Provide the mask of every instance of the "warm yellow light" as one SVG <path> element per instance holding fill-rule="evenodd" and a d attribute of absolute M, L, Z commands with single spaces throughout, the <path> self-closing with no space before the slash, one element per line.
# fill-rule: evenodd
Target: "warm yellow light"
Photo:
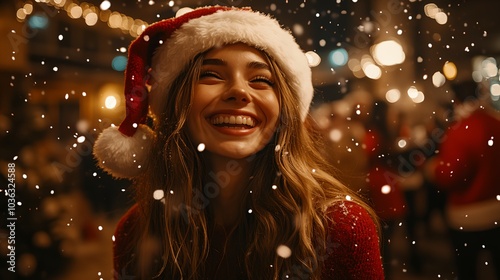
<path fill-rule="evenodd" d="M 378 79 L 381 77 L 382 73 L 381 68 L 374 64 L 368 64 L 363 68 L 365 75 L 369 78 L 374 79 Z"/>
<path fill-rule="evenodd" d="M 109 96 L 107 96 L 105 100 L 105 107 L 108 109 L 113 109 L 115 108 L 117 104 L 117 100 L 115 96 L 111 95 Z"/>
<path fill-rule="evenodd" d="M 120 97 L 123 90 L 123 88 L 117 84 L 110 83 L 102 86 L 99 90 L 100 99 L 99 103 L 101 108 L 110 109 L 108 110 L 114 109 L 118 107 L 122 101 Z"/>
<path fill-rule="evenodd" d="M 435 16 L 440 10 L 437 5 L 433 3 L 429 3 L 424 6 L 424 11 L 427 16 L 431 18 L 435 18 Z"/>
<path fill-rule="evenodd" d="M 179 17 L 193 10 L 192 8 L 186 7 L 182 7 L 184 8 L 180 8 L 176 13 L 175 17 Z"/>
<path fill-rule="evenodd" d="M 412 101 L 415 103 L 421 103 L 425 100 L 425 96 L 422 91 L 417 91 L 417 94 L 415 98 L 412 98 Z"/>
<path fill-rule="evenodd" d="M 443 73 L 445 77 L 449 80 L 453 80 L 456 78 L 457 74 L 457 69 L 456 65 L 452 62 L 446 62 L 443 66 Z"/>
<path fill-rule="evenodd" d="M 418 95 L 418 91 L 416 87 L 412 86 L 407 90 L 407 92 L 408 96 L 413 99 L 417 97 Z"/>
<path fill-rule="evenodd" d="M 114 12 L 109 16 L 108 21 L 108 25 L 112 28 L 118 28 L 121 26 L 122 22 L 122 18 L 121 14 L 117 12 Z"/>
<path fill-rule="evenodd" d="M 28 15 L 32 13 L 33 11 L 33 5 L 29 3 L 28 3 L 24 5 L 23 8 L 26 14 Z"/>
<path fill-rule="evenodd" d="M 446 14 L 447 13 L 442 12 L 438 12 L 437 14 L 436 12 L 435 18 L 436 22 L 441 25 L 443 25 L 447 23 L 448 17 Z"/>
<path fill-rule="evenodd" d="M 446 80 L 444 75 L 440 72 L 438 71 L 434 73 L 432 77 L 432 82 L 435 87 L 440 87 L 444 85 L 445 81 Z"/>
<path fill-rule="evenodd" d="M 24 20 L 26 17 L 27 16 L 25 10 L 22 8 L 21 8 L 17 10 L 16 15 L 19 20 Z"/>
<path fill-rule="evenodd" d="M 71 4 L 68 10 L 68 13 L 71 18 L 76 19 L 80 18 L 82 15 L 83 11 L 81 7 L 75 4 L 72 5 Z"/>
<path fill-rule="evenodd" d="M 387 91 L 385 96 L 386 100 L 390 103 L 394 103 L 398 101 L 400 99 L 401 95 L 400 91 L 397 89 L 391 89 Z"/>
<path fill-rule="evenodd" d="M 96 13 L 92 12 L 85 16 L 85 23 L 89 26 L 93 26 L 97 23 L 98 17 L 98 15 Z"/>
<path fill-rule="evenodd" d="M 314 67 L 318 66 L 321 62 L 321 58 L 320 57 L 317 53 L 312 51 L 309 51 L 305 53 L 306 57 L 308 61 L 308 63 L 310 67 Z"/>
<path fill-rule="evenodd" d="M 399 64 L 405 61 L 405 54 L 401 45 L 397 42 L 393 40 L 389 40 L 376 44 L 372 49 L 372 55 L 375 61 L 380 65 L 389 66 Z"/>

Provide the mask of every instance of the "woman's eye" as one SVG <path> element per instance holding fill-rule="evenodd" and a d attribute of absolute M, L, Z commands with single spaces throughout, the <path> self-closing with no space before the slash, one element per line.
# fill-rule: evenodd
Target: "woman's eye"
<path fill-rule="evenodd" d="M 200 74 L 200 79 L 205 78 L 212 78 L 221 79 L 220 75 L 219 75 L 215 72 L 209 71 L 205 71 Z"/>
<path fill-rule="evenodd" d="M 251 82 L 256 83 L 264 83 L 272 87 L 273 85 L 274 87 L 274 82 L 270 79 L 266 77 L 262 76 L 258 76 L 251 80 Z"/>

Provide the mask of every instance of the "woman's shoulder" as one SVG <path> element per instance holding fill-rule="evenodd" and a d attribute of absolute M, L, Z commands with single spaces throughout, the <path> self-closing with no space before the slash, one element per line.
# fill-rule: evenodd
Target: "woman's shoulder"
<path fill-rule="evenodd" d="M 138 204 L 133 204 L 135 205 L 131 206 L 119 220 L 116 227 L 115 234 L 115 238 L 119 235 L 124 235 L 137 225 L 137 223 L 139 220 L 139 209 Z"/>
<path fill-rule="evenodd" d="M 325 274 L 329 276 L 326 279 L 333 275 L 339 279 L 384 279 L 380 249 L 379 235 L 375 221 L 366 208 L 359 204 L 350 200 L 346 200 L 335 203 L 328 208 L 327 213 L 329 219 L 327 233 L 327 252 L 328 256 L 325 263 Z"/>
<path fill-rule="evenodd" d="M 354 240 L 358 239 L 362 242 L 364 238 L 376 238 L 378 243 L 378 233 L 376 224 L 373 218 L 365 207 L 353 201 L 345 200 L 332 204 L 327 210 L 327 214 L 329 222 L 328 231 L 329 237 L 333 238 L 337 240 L 347 241 L 347 239 Z"/>
<path fill-rule="evenodd" d="M 121 217 L 116 226 L 113 238 L 113 255 L 114 279 L 120 279 L 125 276 L 130 274 L 126 267 L 131 262 L 135 244 L 138 237 L 138 230 L 140 217 L 139 212 L 139 208 L 137 204 L 135 204 Z"/>
<path fill-rule="evenodd" d="M 345 223 L 352 225 L 352 221 L 356 221 L 374 223 L 373 218 L 365 207 L 358 203 L 352 200 L 343 200 L 332 203 L 328 208 L 326 212 L 329 218 L 336 224 L 345 225 Z"/>

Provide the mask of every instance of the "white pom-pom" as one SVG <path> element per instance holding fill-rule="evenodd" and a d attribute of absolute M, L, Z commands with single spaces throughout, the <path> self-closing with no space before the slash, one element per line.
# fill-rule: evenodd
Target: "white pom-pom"
<path fill-rule="evenodd" d="M 132 178 L 138 176 L 144 168 L 146 160 L 150 153 L 151 146 L 156 134 L 146 125 L 139 125 L 135 134 L 131 137 L 122 134 L 117 127 L 110 127 L 105 129 L 99 136 L 94 145 L 94 155 L 98 161 L 98 165 L 104 170 L 116 178 Z"/>

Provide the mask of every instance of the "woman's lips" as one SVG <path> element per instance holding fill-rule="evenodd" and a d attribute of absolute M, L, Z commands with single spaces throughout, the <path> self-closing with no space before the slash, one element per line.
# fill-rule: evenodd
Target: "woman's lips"
<path fill-rule="evenodd" d="M 256 126 L 257 122 L 253 117 L 247 115 L 243 115 L 237 114 L 239 115 L 227 114 L 217 114 L 210 117 L 209 120 L 210 123 L 218 127 L 236 128 L 243 129 L 247 129 L 252 128 Z"/>

